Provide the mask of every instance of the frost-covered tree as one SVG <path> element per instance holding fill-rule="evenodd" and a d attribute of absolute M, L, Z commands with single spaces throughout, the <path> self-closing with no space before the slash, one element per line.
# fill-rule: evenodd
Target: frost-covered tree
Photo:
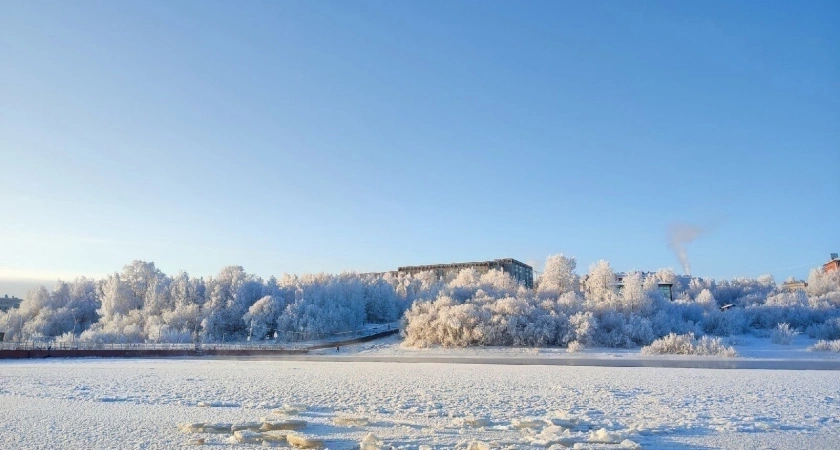
<path fill-rule="evenodd" d="M 590 266 L 589 272 L 584 280 L 584 289 L 587 302 L 594 308 L 614 308 L 618 302 L 618 298 L 615 277 L 615 273 L 609 263 L 603 259 Z"/>
<path fill-rule="evenodd" d="M 249 338 L 258 340 L 273 336 L 275 329 L 277 319 L 282 311 L 283 305 L 279 298 L 268 295 L 266 295 L 251 306 L 242 319 L 249 328 Z"/>
<path fill-rule="evenodd" d="M 575 292 L 579 290 L 580 283 L 579 278 L 575 272 L 576 268 L 576 262 L 575 258 L 566 257 L 562 254 L 556 254 L 548 257 L 545 263 L 544 271 L 536 281 L 536 289 L 539 294 L 543 296 L 553 296 L 555 297 L 567 292 Z"/>

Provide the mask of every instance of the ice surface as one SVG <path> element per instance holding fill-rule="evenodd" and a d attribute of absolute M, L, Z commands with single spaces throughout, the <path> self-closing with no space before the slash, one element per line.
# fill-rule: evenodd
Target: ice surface
<path fill-rule="evenodd" d="M 537 365 L 507 365 L 477 366 L 468 364 L 281 361 L 203 359 L 183 360 L 69 360 L 53 359 L 33 361 L 0 361 L 0 420 L 5 425 L 0 437 L 0 448 L 93 449 L 183 447 L 188 438 L 205 438 L 207 447 L 245 448 L 284 442 L 286 430 L 239 434 L 253 443 L 227 443 L 235 425 L 259 423 L 261 430 L 281 424 L 290 416 L 272 417 L 272 410 L 286 398 L 308 406 L 299 418 L 305 418 L 305 436 L 332 448 L 356 448 L 369 432 L 386 444 L 409 450 L 426 445 L 434 449 L 466 448 L 474 441 L 500 448 L 632 448 L 627 440 L 649 449 L 729 448 L 840 448 L 839 371 L 669 369 L 652 367 L 576 367 Z M 335 417 L 360 417 L 370 420 L 364 428 L 335 426 Z M 208 399 L 254 406 L 196 408 L 197 403 Z M 806 355 L 807 339 L 797 335 L 792 345 L 783 347 Z M 487 420 L 487 426 L 466 426 L 473 419 Z M 101 398 L 123 398 L 131 401 L 101 402 Z M 601 442 L 604 433 L 614 435 L 608 444 Z"/>

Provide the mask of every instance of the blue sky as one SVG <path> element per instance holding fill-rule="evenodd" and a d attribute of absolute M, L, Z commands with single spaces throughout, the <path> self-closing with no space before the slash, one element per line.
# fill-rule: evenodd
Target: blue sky
<path fill-rule="evenodd" d="M 233 263 L 259 275 L 345 270 L 382 271 L 402 265 L 513 257 L 536 265 L 555 252 L 577 257 L 580 271 L 605 258 L 618 270 L 681 269 L 668 245 L 668 227 L 675 222 L 703 226 L 707 231 L 687 247 L 693 274 L 721 278 L 764 275 L 803 277 L 840 247 L 840 27 L 838 2 L 485 2 L 295 1 L 273 2 L 13 2 L 0 3 L 0 291 L 22 294 L 21 279 L 50 280 L 114 272 L 133 259 L 153 260 L 164 272 L 208 276 Z"/>

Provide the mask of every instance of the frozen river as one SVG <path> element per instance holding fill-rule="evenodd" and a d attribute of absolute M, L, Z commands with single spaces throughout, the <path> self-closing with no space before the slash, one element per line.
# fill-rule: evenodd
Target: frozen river
<path fill-rule="evenodd" d="M 247 422 L 303 420 L 307 425 L 296 433 L 324 441 L 326 448 L 358 448 L 359 441 L 372 432 L 384 445 L 400 448 L 465 448 L 473 441 L 476 448 L 522 448 L 545 447 L 687 449 L 726 448 L 750 449 L 761 448 L 840 448 L 840 375 L 839 371 L 615 367 L 540 365 L 467 364 L 431 360 L 406 364 L 359 360 L 360 354 L 339 362 L 310 360 L 87 360 L 0 361 L 0 419 L 4 425 L 0 440 L 1 449 L 53 449 L 178 448 L 193 438 L 203 438 L 208 448 L 258 448 L 260 444 L 232 443 L 230 433 L 182 433 L 178 423 L 211 423 L 242 424 Z M 280 415 L 278 409 L 286 405 L 305 405 L 307 410 L 291 415 Z"/>

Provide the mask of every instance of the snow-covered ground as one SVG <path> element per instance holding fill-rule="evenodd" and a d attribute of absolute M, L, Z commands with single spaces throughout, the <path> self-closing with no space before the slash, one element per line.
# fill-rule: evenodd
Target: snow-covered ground
<path fill-rule="evenodd" d="M 413 348 L 401 346 L 401 337 L 394 336 L 340 349 L 330 348 L 314 351 L 310 354 L 350 357 L 369 356 L 403 358 L 461 358 L 465 360 L 480 358 L 507 358 L 536 360 L 571 359 L 601 360 L 604 365 L 610 365 L 610 361 L 629 358 L 652 361 L 690 360 L 688 361 L 712 360 L 749 362 L 755 360 L 778 361 L 783 368 L 785 362 L 802 362 L 804 366 L 808 361 L 833 362 L 840 369 L 840 353 L 830 352 L 814 352 L 806 350 L 818 340 L 801 335 L 796 335 L 790 345 L 773 344 L 769 338 L 762 338 L 749 334 L 724 338 L 725 343 L 734 347 L 738 353 L 738 358 L 708 357 L 668 355 L 641 355 L 639 348 L 620 349 L 622 348 L 586 347 L 572 354 L 565 348 L 483 347 L 455 348 Z"/>
<path fill-rule="evenodd" d="M 241 444 L 230 441 L 231 433 L 184 433 L 177 428 L 179 423 L 223 423 L 235 425 L 248 422 L 302 420 L 308 424 L 298 432 L 323 440 L 328 448 L 355 448 L 371 432 L 385 445 L 400 447 L 465 448 L 474 441 L 502 448 L 527 448 L 551 445 L 617 449 L 625 447 L 688 449 L 723 448 L 840 448 L 840 371 L 732 370 L 635 367 L 578 367 L 539 365 L 486 365 L 429 363 L 357 362 L 351 355 L 457 355 L 478 358 L 484 351 L 497 355 L 568 355 L 543 349 L 407 350 L 394 339 L 342 348 L 340 354 L 351 356 L 342 362 L 195 359 L 185 360 L 126 360 L 80 359 L 0 362 L 0 449 L 52 449 L 177 448 L 198 437 L 213 448 L 257 448 L 259 443 Z M 739 351 L 750 347 L 759 355 L 774 354 L 763 341 L 743 338 Z M 305 405 L 306 410 L 294 415 L 278 414 L 284 404 Z M 793 353 L 807 341 L 783 347 Z M 590 349 L 590 354 L 629 354 Z M 811 357 L 833 358 L 837 355 L 806 353 Z"/>

